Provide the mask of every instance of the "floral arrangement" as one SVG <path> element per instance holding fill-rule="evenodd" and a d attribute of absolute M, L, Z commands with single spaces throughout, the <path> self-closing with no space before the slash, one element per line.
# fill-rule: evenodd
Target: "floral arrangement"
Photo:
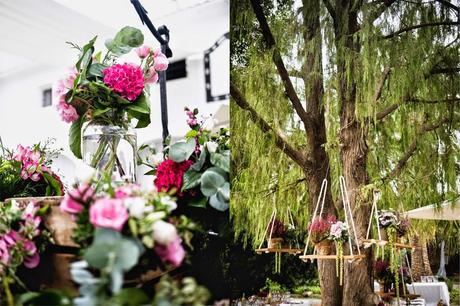
<path fill-rule="evenodd" d="M 314 219 L 309 226 L 307 232 L 309 232 L 312 243 L 317 244 L 318 244 L 328 239 L 330 235 L 331 225 L 337 221 L 336 217 L 332 215 L 328 215 L 325 219 L 320 216 L 315 218 Z"/>
<path fill-rule="evenodd" d="M 399 297 L 401 290 L 400 285 L 402 280 L 404 284 L 411 284 L 411 279 L 409 273 L 409 269 L 404 266 L 399 267 L 393 271 L 390 262 L 382 259 L 375 261 L 374 266 L 374 274 L 375 278 L 379 280 L 381 286 L 385 286 L 382 288 L 384 292 L 388 292 L 392 284 L 396 285 L 395 286 L 395 290 L 397 294 L 397 297 Z M 405 289 L 402 289 L 403 293 Z"/>
<path fill-rule="evenodd" d="M 270 233 L 271 234 L 271 238 L 284 238 L 285 234 L 286 234 L 288 229 L 283 222 L 278 219 L 273 219 L 269 224 L 267 230 L 267 237 L 270 237 Z"/>
<path fill-rule="evenodd" d="M 337 221 L 332 223 L 330 228 L 330 232 L 329 239 L 335 242 L 336 248 L 337 253 L 336 268 L 337 277 L 339 277 L 339 282 L 341 286 L 343 283 L 343 243 L 347 242 L 348 236 L 348 226 L 345 222 Z"/>
<path fill-rule="evenodd" d="M 106 174 L 100 179 L 90 178 L 76 185 L 65 196 L 60 205 L 61 210 L 73 215 L 78 226 L 74 232 L 74 241 L 83 247 L 83 260 L 72 265 L 71 273 L 74 281 L 80 285 L 80 296 L 74 300 L 74 305 L 91 305 L 110 301 L 122 292 L 124 275 L 137 265 L 145 253 L 146 258 L 157 257 L 161 263 L 173 267 L 179 267 L 185 258 L 185 250 L 182 244 L 182 236 L 187 244 L 190 240 L 194 225 L 183 216 L 176 218 L 171 217 L 171 212 L 178 206 L 173 198 L 166 194 L 154 192 L 143 192 L 138 185 L 131 184 L 115 185 L 111 182 L 110 175 Z M 100 270 L 98 276 L 92 275 L 91 270 Z"/>
<path fill-rule="evenodd" d="M 94 43 L 97 37 L 95 37 L 82 47 L 70 43 L 73 48 L 77 49 L 80 53 L 78 60 L 68 76 L 58 82 L 55 93 L 59 98 L 57 109 L 63 121 L 71 123 L 69 144 L 72 151 L 77 158 L 82 158 L 81 149 L 81 134 L 84 122 L 95 120 L 107 124 L 121 126 L 127 126 L 132 119 L 137 119 L 136 128 L 142 128 L 150 125 L 150 108 L 148 100 L 149 85 L 158 81 L 158 72 L 166 70 L 168 66 L 168 61 L 165 55 L 159 50 L 153 50 L 147 46 L 143 45 L 144 38 L 141 31 L 132 27 L 123 27 L 113 39 L 109 39 L 105 43 L 107 50 L 103 58 L 101 52 L 95 53 Z M 128 63 L 117 63 L 118 59 L 123 55 L 128 53 L 135 47 L 139 47 L 135 50 L 140 60 L 140 64 Z"/>
<path fill-rule="evenodd" d="M 40 257 L 39 253 L 44 250 L 47 243 L 51 241 L 51 233 L 42 227 L 42 220 L 41 216 L 46 213 L 47 207 L 40 208 L 33 201 L 26 204 L 20 204 L 13 200 L 0 204 L 0 277 L 2 280 L 2 287 L 5 293 L 7 305 L 14 305 L 13 297 L 9 286 L 14 283 L 24 286 L 16 275 L 16 270 L 22 265 L 30 269 L 36 268 L 40 261 Z"/>
<path fill-rule="evenodd" d="M 406 235 L 410 227 L 410 220 L 407 218 L 403 218 L 399 213 L 389 210 L 382 210 L 378 212 L 378 216 L 379 224 L 381 227 L 386 229 L 388 234 L 395 234 L 399 237 Z"/>
<path fill-rule="evenodd" d="M 43 144 L 37 144 L 31 147 L 29 146 L 18 145 L 14 151 L 8 149 L 1 146 L 2 152 L 0 155 L 0 202 L 8 198 L 16 197 L 39 196 L 59 196 L 63 194 L 63 185 L 58 175 L 53 172 L 50 168 L 53 159 L 60 151 L 51 151 L 48 147 L 52 141 L 49 141 Z"/>
<path fill-rule="evenodd" d="M 157 165 L 151 166 L 155 175 L 154 184 L 158 191 L 163 192 L 175 193 L 180 202 L 187 202 L 189 206 L 202 207 L 210 206 L 219 211 L 225 211 L 229 208 L 230 188 L 229 178 L 230 158 L 230 135 L 228 129 L 222 128 L 214 135 L 206 125 L 206 120 L 198 121 L 198 109 L 191 110 L 186 107 L 187 123 L 190 129 L 183 140 L 171 145 L 165 153 L 165 160 Z"/>

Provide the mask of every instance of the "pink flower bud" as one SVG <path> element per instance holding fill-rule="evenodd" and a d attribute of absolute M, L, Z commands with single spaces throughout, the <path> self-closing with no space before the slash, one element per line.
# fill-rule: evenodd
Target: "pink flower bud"
<path fill-rule="evenodd" d="M 145 83 L 148 84 L 153 84 L 157 82 L 159 78 L 158 74 L 154 68 L 155 67 L 150 67 L 145 77 Z"/>
<path fill-rule="evenodd" d="M 167 69 L 168 67 L 169 62 L 165 55 L 161 53 L 159 55 L 154 58 L 154 67 L 156 71 L 163 71 Z"/>
<path fill-rule="evenodd" d="M 135 51 L 140 58 L 143 59 L 147 57 L 151 51 L 151 49 L 150 47 L 146 45 L 142 45 L 141 47 L 135 49 Z"/>

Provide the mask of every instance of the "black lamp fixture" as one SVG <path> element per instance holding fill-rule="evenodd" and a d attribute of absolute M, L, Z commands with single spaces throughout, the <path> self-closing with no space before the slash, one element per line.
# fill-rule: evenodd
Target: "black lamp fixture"
<path fill-rule="evenodd" d="M 171 58 L 173 54 L 169 46 L 170 35 L 168 29 L 165 25 L 161 25 L 157 30 L 147 15 L 148 13 L 142 5 L 138 0 L 130 0 L 139 16 L 143 24 L 145 24 L 156 39 L 160 43 L 161 47 L 161 51 L 165 54 L 167 58 Z M 160 92 L 161 110 L 162 132 L 163 146 L 166 146 L 169 135 L 168 124 L 167 97 L 166 86 L 166 71 L 160 71 L 159 74 Z"/>

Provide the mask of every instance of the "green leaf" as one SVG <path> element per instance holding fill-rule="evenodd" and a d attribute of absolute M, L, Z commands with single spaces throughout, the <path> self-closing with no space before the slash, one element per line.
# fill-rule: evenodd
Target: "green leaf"
<path fill-rule="evenodd" d="M 215 152 L 210 154 L 210 160 L 212 164 L 219 167 L 223 169 L 224 171 L 229 172 L 230 166 L 230 155 L 224 154 L 226 155 L 219 153 Z"/>
<path fill-rule="evenodd" d="M 69 145 L 72 152 L 78 159 L 82 159 L 81 148 L 81 133 L 83 122 L 84 122 L 85 114 L 83 114 L 74 122 L 73 122 L 70 128 L 69 133 Z"/>
<path fill-rule="evenodd" d="M 93 112 L 93 117 L 96 117 L 101 115 L 109 111 L 110 110 L 112 109 L 110 108 L 106 107 L 108 108 L 99 109 L 95 109 Z"/>
<path fill-rule="evenodd" d="M 76 67 L 78 71 L 85 68 L 85 65 L 88 65 L 90 59 L 94 50 L 94 44 L 97 38 L 97 36 L 96 36 L 88 42 L 82 49 L 81 57 L 79 59 L 76 64 Z"/>
<path fill-rule="evenodd" d="M 203 197 L 196 200 L 195 200 L 188 202 L 188 205 L 194 207 L 202 208 L 206 208 L 206 204 L 208 200 L 208 197 Z"/>
<path fill-rule="evenodd" d="M 102 64 L 98 63 L 92 63 L 90 67 L 88 73 L 93 76 L 97 77 L 101 77 L 102 78 L 104 76 L 102 71 L 106 68 L 106 66 Z"/>
<path fill-rule="evenodd" d="M 201 183 L 201 178 L 202 174 L 193 170 L 189 170 L 185 172 L 183 176 L 183 185 L 181 191 L 191 189 L 197 186 Z"/>
<path fill-rule="evenodd" d="M 143 174 L 146 175 L 155 175 L 156 174 L 156 170 L 155 169 L 151 169 L 153 170 L 150 170 Z"/>
<path fill-rule="evenodd" d="M 197 161 L 189 168 L 193 170 L 200 171 L 204 164 L 206 160 L 207 155 L 207 151 L 206 150 L 202 150 L 199 157 L 198 161 Z"/>
<path fill-rule="evenodd" d="M 192 155 L 195 150 L 196 143 L 194 138 L 190 139 L 189 139 L 185 142 L 178 142 L 170 146 L 170 150 L 169 154 L 171 159 L 176 162 L 182 162 L 186 160 Z"/>
<path fill-rule="evenodd" d="M 60 196 L 62 195 L 62 192 L 61 187 L 59 183 L 53 176 L 46 172 L 42 172 L 42 174 L 45 180 L 47 181 L 49 187 L 50 185 L 53 191 L 49 194 L 51 195 Z"/>
<path fill-rule="evenodd" d="M 138 47 L 142 45 L 144 41 L 144 37 L 142 33 L 139 29 L 133 27 L 127 26 L 125 26 L 117 33 L 114 39 L 117 43 L 117 44 L 121 46 Z"/>
<path fill-rule="evenodd" d="M 207 169 L 203 174 L 201 178 L 201 192 L 206 196 L 211 196 L 217 193 L 220 188 L 222 188 L 227 181 L 225 176 L 225 172 L 221 169 L 216 167 L 212 167 L 212 168 Z"/>
<path fill-rule="evenodd" d="M 187 138 L 191 138 L 197 136 L 198 132 L 199 131 L 194 130 L 190 130 L 185 136 Z"/>
<path fill-rule="evenodd" d="M 127 46 L 123 46 L 117 45 L 117 43 L 113 40 L 115 39 L 108 39 L 105 41 L 105 45 L 109 51 L 119 56 L 122 55 L 129 53 L 132 49 L 131 47 Z"/>
<path fill-rule="evenodd" d="M 229 182 L 227 182 L 220 188 L 219 189 L 217 193 L 217 196 L 221 201 L 226 202 L 228 203 L 230 199 L 230 186 Z"/>
<path fill-rule="evenodd" d="M 209 198 L 209 205 L 217 210 L 222 211 L 224 211 L 228 209 L 228 206 L 229 208 L 228 202 L 221 201 L 217 195 L 215 194 Z"/>
<path fill-rule="evenodd" d="M 137 100 L 136 101 L 128 105 L 126 108 L 135 112 L 146 114 L 150 114 L 150 107 L 147 99 L 143 93 L 137 98 Z"/>

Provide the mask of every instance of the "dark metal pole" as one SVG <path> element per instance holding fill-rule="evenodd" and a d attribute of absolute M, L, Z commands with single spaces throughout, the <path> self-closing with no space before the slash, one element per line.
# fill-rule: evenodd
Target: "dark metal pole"
<path fill-rule="evenodd" d="M 172 52 L 169 46 L 169 32 L 168 28 L 164 25 L 160 26 L 157 30 L 148 17 L 147 14 L 148 13 L 138 0 L 130 0 L 139 16 L 143 24 L 147 24 L 146 25 L 156 39 L 161 45 L 161 50 L 166 56 L 168 58 L 172 57 Z M 159 74 L 160 91 L 161 111 L 163 147 L 165 147 L 167 143 L 169 137 L 168 122 L 167 99 L 166 82 L 166 71 L 160 71 Z"/>

